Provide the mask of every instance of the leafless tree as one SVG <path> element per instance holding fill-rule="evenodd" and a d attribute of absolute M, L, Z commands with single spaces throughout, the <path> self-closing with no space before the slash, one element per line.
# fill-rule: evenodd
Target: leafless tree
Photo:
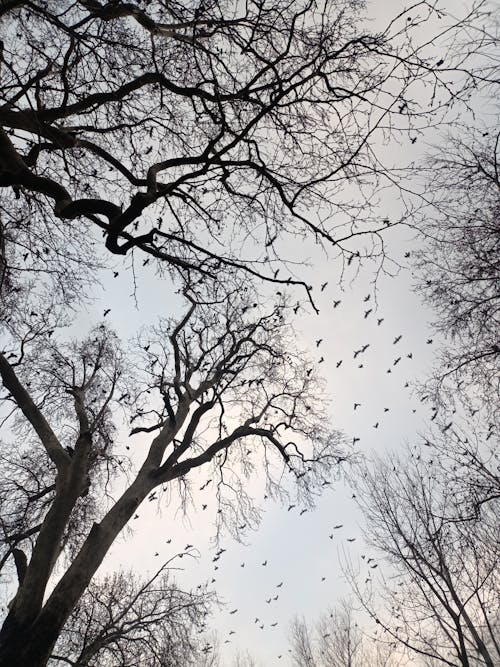
<path fill-rule="evenodd" d="M 359 612 L 355 608 L 352 600 L 344 599 L 339 602 L 337 606 L 321 616 L 313 626 L 309 627 L 304 619 L 295 618 L 291 625 L 292 660 L 295 667 L 362 667 L 369 664 L 375 667 L 388 667 L 403 664 L 395 654 L 393 642 L 384 642 L 375 641 L 364 631 Z"/>
<path fill-rule="evenodd" d="M 0 355 L 0 374 L 8 396 L 4 399 L 15 408 L 15 427 L 21 441 L 16 447 L 47 457 L 52 472 L 50 496 L 40 491 L 36 503 L 49 505 L 37 511 L 35 526 L 25 526 L 22 515 L 15 527 L 6 526 L 6 555 L 13 550 L 25 551 L 27 565 L 4 625 L 0 664 L 11 664 L 14 654 L 18 665 L 44 665 L 60 632 L 112 544 L 145 499 L 154 499 L 177 484 L 184 500 L 189 494 L 189 472 L 204 465 L 216 485 L 220 511 L 217 518 L 235 532 L 243 522 L 255 522 L 259 515 L 250 496 L 245 492 L 245 479 L 257 470 L 267 478 L 267 494 L 284 498 L 283 473 L 290 473 L 299 497 L 308 503 L 347 455 L 342 451 L 340 435 L 329 428 L 314 367 L 295 348 L 292 331 L 286 321 L 287 306 L 280 304 L 263 314 L 245 287 L 239 286 L 230 294 L 226 285 L 212 289 L 204 302 L 185 292 L 189 308 L 179 322 L 164 322 L 151 332 L 151 339 L 139 348 L 135 377 L 131 377 L 132 358 L 121 353 L 117 340 L 105 327 L 97 327 L 84 342 L 61 344 L 43 332 L 30 344 L 20 330 L 18 340 L 12 335 L 11 345 L 20 344 L 14 360 Z M 130 437 L 151 443 L 121 497 L 102 513 L 109 478 L 120 473 L 126 451 L 119 452 L 113 439 L 113 407 L 123 406 L 131 428 Z M 87 498 L 97 498 L 75 535 L 74 556 L 47 598 L 47 586 L 64 543 L 64 537 L 81 503 Z M 30 429 L 37 437 L 24 440 Z"/>
<path fill-rule="evenodd" d="M 379 551 L 385 562 L 372 559 L 366 566 L 368 575 L 364 585 L 360 582 L 366 575 L 351 564 L 348 573 L 357 595 L 371 615 L 380 633 L 389 640 L 395 640 L 419 656 L 424 663 L 456 666 L 487 665 L 493 667 L 499 660 L 498 630 L 499 560 L 498 541 L 498 495 L 491 492 L 491 478 L 482 488 L 477 485 L 458 484 L 459 477 L 456 464 L 442 465 L 439 450 L 430 449 L 426 446 L 411 451 L 407 457 L 393 455 L 367 466 L 356 484 L 356 495 L 365 516 L 367 541 Z M 462 475 L 467 476 L 467 461 L 463 461 Z M 495 485 L 500 488 L 497 474 Z M 449 477 L 448 470 L 456 475 Z"/>
<path fill-rule="evenodd" d="M 258 667 L 258 664 L 253 656 L 248 652 L 243 653 L 239 652 L 236 656 L 234 662 L 232 663 L 232 667 Z"/>
<path fill-rule="evenodd" d="M 498 333 L 500 326 L 500 209 L 499 134 L 496 128 L 490 129 L 483 127 L 479 129 L 463 128 L 445 141 L 431 159 L 427 172 L 429 204 L 422 209 L 417 224 L 425 236 L 425 243 L 418 256 L 417 270 L 418 288 L 436 312 L 435 330 L 445 337 L 445 345 L 434 376 L 427 384 L 426 391 L 432 390 L 449 405 L 459 388 L 462 397 L 468 395 L 473 406 L 479 397 L 484 408 L 489 407 L 490 416 L 497 412 L 499 389 L 497 370 L 500 352 Z"/>
<path fill-rule="evenodd" d="M 206 627 L 206 619 L 214 598 L 202 589 L 192 593 L 181 591 L 168 574 L 172 562 L 164 564 L 148 581 L 142 581 L 132 572 L 120 572 L 92 582 L 73 611 L 55 646 L 49 664 L 82 667 L 100 666 L 105 667 L 137 667 L 144 665 L 161 667 L 188 666 L 199 665 L 198 660 L 204 645 L 199 633 Z"/>
<path fill-rule="evenodd" d="M 308 236 L 343 253 L 347 261 L 383 252 L 382 232 L 393 223 L 373 210 L 374 192 L 387 175 L 375 146 L 437 121 L 450 101 L 460 99 L 479 76 L 468 70 L 468 54 L 456 58 L 443 42 L 448 67 L 445 75 L 426 45 L 414 42 L 423 24 L 439 24 L 442 14 L 429 2 L 418 2 L 375 35 L 364 28 L 359 0 L 318 4 L 305 0 L 284 4 L 264 1 L 188 3 L 154 0 L 145 7 L 134 2 L 9 0 L 0 6 L 4 34 L 1 45 L 0 182 L 2 189 L 0 236 L 0 322 L 6 337 L 0 356 L 5 422 L 15 446 L 4 450 L 6 473 L 0 489 L 4 517 L 2 565 L 14 562 L 19 586 L 0 636 L 0 665 L 45 665 L 54 645 L 114 540 L 143 502 L 177 487 L 184 502 L 190 497 L 189 472 L 203 465 L 216 482 L 221 521 L 236 533 L 243 518 L 256 522 L 259 510 L 245 491 L 245 476 L 263 470 L 268 494 L 284 497 L 281 473 L 291 471 L 297 494 L 307 503 L 345 456 L 339 448 L 340 436 L 328 429 L 315 370 L 296 349 L 286 318 L 290 309 L 279 293 L 279 305 L 265 312 L 235 274 L 258 276 L 286 285 L 301 282 L 300 277 L 280 274 L 278 238 Z M 159 270 L 180 273 L 189 310 L 181 320 L 163 322 L 145 338 L 135 353 L 124 352 L 111 330 L 98 325 L 84 341 L 64 342 L 58 332 L 88 293 L 103 262 L 100 233 L 110 254 L 157 262 Z M 150 445 L 137 469 L 114 439 L 120 410 L 133 438 Z M 485 9 L 479 2 L 463 20 L 436 30 L 438 40 L 478 21 Z M 130 483 L 116 503 L 108 491 L 129 464 Z M 451 87 L 448 79 L 462 72 L 466 79 Z"/>
<path fill-rule="evenodd" d="M 438 122 L 450 103 L 466 97 L 468 89 L 489 76 L 488 70 L 468 71 L 470 56 L 485 38 L 479 30 L 476 44 L 454 56 L 450 44 L 486 20 L 487 5 L 479 1 L 466 16 L 454 22 L 428 1 L 417 2 L 392 20 L 385 30 L 372 34 L 365 25 L 362 3 L 357 0 L 270 2 L 260 0 L 180 3 L 163 0 L 141 3 L 91 0 L 11 1 L 2 3 L 0 17 L 3 23 L 0 184 L 3 188 L 2 238 L 16 233 L 20 247 L 9 269 L 36 271 L 42 262 L 58 273 L 69 270 L 54 262 L 57 253 L 92 263 L 92 248 L 102 231 L 108 251 L 122 256 L 140 247 L 146 262 L 157 257 L 167 269 L 215 277 L 225 268 L 238 269 L 286 284 L 297 279 L 276 272 L 283 257 L 276 243 L 277 238 L 310 236 L 344 254 L 346 261 L 383 253 L 381 233 L 394 223 L 372 209 L 382 186 L 395 180 L 383 164 L 376 146 Z M 431 49 L 428 34 L 419 44 L 423 25 L 435 31 Z"/>

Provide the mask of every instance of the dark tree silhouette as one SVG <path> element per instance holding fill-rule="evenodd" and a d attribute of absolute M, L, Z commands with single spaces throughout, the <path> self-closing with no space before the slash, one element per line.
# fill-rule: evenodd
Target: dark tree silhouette
<path fill-rule="evenodd" d="M 467 57 L 452 55 L 446 40 L 475 22 L 484 11 L 482 2 L 452 26 L 430 2 L 417 2 L 378 33 L 368 31 L 358 0 L 327 1 L 320 6 L 309 0 L 284 3 L 252 1 L 196 2 L 187 5 L 163 0 L 146 3 L 85 1 L 41 2 L 3 2 L 0 14 L 5 28 L 1 55 L 3 104 L 0 108 L 0 186 L 4 187 L 3 227 L 23 229 L 25 238 L 18 260 L 27 252 L 29 262 L 59 237 L 58 251 L 74 258 L 79 245 L 88 256 L 90 229 L 101 229 L 108 250 L 123 256 L 137 247 L 170 268 L 214 277 L 233 267 L 286 284 L 294 278 L 274 275 L 283 256 L 275 241 L 285 236 L 310 237 L 345 254 L 347 260 L 369 254 L 383 254 L 381 232 L 393 223 L 372 209 L 376 190 L 396 179 L 384 165 L 377 146 L 437 122 L 451 102 L 461 98 L 478 77 L 466 77 Z M 429 50 L 428 34 L 420 46 L 416 41 L 424 23 L 435 31 L 433 48 Z M 437 44 L 446 60 L 446 72 L 434 59 Z M 454 67 L 458 85 L 449 86 Z"/>
<path fill-rule="evenodd" d="M 446 461 L 446 453 L 440 449 L 440 443 L 451 437 L 448 433 L 434 439 L 435 449 L 427 440 L 427 445 L 407 452 L 407 458 L 394 455 L 378 460 L 354 481 L 357 498 L 366 520 L 366 539 L 381 555 L 385 562 L 377 560 L 378 570 L 369 573 L 369 586 L 360 583 L 366 573 L 357 572 L 352 563 L 348 568 L 348 574 L 356 594 L 387 639 L 392 639 L 433 664 L 456 666 L 486 665 L 492 667 L 499 662 L 500 652 L 498 641 L 499 620 L 497 603 L 500 587 L 497 549 L 499 480 L 494 461 L 476 451 L 476 460 L 482 460 L 484 485 L 468 484 L 467 476 L 471 467 L 468 453 L 464 451 L 464 442 L 449 444 L 450 452 L 457 446 L 453 459 Z M 457 469 L 457 456 L 461 459 L 461 470 Z M 492 482 L 496 487 L 496 493 L 492 492 Z"/>
<path fill-rule="evenodd" d="M 376 667 L 391 667 L 400 664 L 399 657 L 395 653 L 392 642 L 381 643 L 376 641 L 363 629 L 359 614 L 354 605 L 353 600 L 345 599 L 340 601 L 336 607 L 321 615 L 313 627 L 309 625 L 304 619 L 296 618 L 291 623 L 291 655 L 293 667 L 362 667 L 367 664 Z"/>
<path fill-rule="evenodd" d="M 201 588 L 196 593 L 181 591 L 171 578 L 169 568 L 173 566 L 171 561 L 163 565 L 149 580 L 141 581 L 133 572 L 119 572 L 91 583 L 75 608 L 57 642 L 49 664 L 79 667 L 105 666 L 110 667 L 147 665 L 153 667 L 174 667 L 178 665 L 194 666 L 200 664 L 205 644 L 202 634 L 214 598 Z"/>
<path fill-rule="evenodd" d="M 0 635 L 0 665 L 43 666 L 110 547 L 144 500 L 177 486 L 182 499 L 189 495 L 189 471 L 204 466 L 215 481 L 221 520 L 235 533 L 245 520 L 256 522 L 258 510 L 246 490 L 246 476 L 260 470 L 271 496 L 287 497 L 281 474 L 290 471 L 298 496 L 308 503 L 343 460 L 340 435 L 329 428 L 316 371 L 296 348 L 287 320 L 290 309 L 280 291 L 278 304 L 265 308 L 240 276 L 262 277 L 275 283 L 308 285 L 283 268 L 282 238 L 309 239 L 332 247 L 349 261 L 384 254 L 382 233 L 394 223 L 374 209 L 382 185 L 395 182 L 379 151 L 380 145 L 441 120 L 451 102 L 461 100 L 478 78 L 468 72 L 468 54 L 456 58 L 443 42 L 446 74 L 429 49 L 429 35 L 417 45 L 422 25 L 436 26 L 436 39 L 456 35 L 483 15 L 481 2 L 462 20 L 439 28 L 442 15 L 430 2 L 418 2 L 374 35 L 364 25 L 359 0 L 316 2 L 177 2 L 153 0 L 145 5 L 130 2 L 12 0 L 2 3 L 0 142 L 0 321 L 5 338 L 0 355 L 4 415 L 10 442 L 2 448 L 7 473 L 0 485 L 0 500 L 6 511 L 2 524 L 2 566 L 15 568 L 19 585 Z M 134 351 L 124 351 L 113 331 L 100 324 L 86 338 L 64 343 L 60 331 L 87 297 L 101 267 L 109 267 L 110 253 L 154 263 L 158 271 L 180 276 L 187 309 L 181 320 L 160 322 Z M 140 440 L 147 452 L 137 467 L 127 462 L 127 452 L 116 443 L 116 419 L 121 412 L 131 432 L 125 448 Z M 116 503 L 111 501 L 107 490 L 128 464 L 131 482 Z"/>
<path fill-rule="evenodd" d="M 5 400 L 15 407 L 19 451 L 47 458 L 48 473 L 42 485 L 38 474 L 13 496 L 12 525 L 5 525 L 5 556 L 23 553 L 26 565 L 2 632 L 0 664 L 44 665 L 55 641 L 113 542 L 144 501 L 178 483 L 181 493 L 189 492 L 189 471 L 204 465 L 216 484 L 221 511 L 217 516 L 236 533 L 238 525 L 257 518 L 252 500 L 245 490 L 245 477 L 257 469 L 266 476 L 269 495 L 286 497 L 281 474 L 289 470 L 300 498 L 307 502 L 344 459 L 340 436 L 331 430 L 322 409 L 321 389 L 314 371 L 294 345 L 293 333 L 285 319 L 288 308 L 280 304 L 264 315 L 243 286 L 228 294 L 226 284 L 203 302 L 186 292 L 189 308 L 179 322 L 164 322 L 151 332 L 152 339 L 138 349 L 137 367 L 145 370 L 131 375 L 132 358 L 121 353 L 117 339 L 103 326 L 96 328 L 84 342 L 59 344 L 43 330 L 29 342 L 19 323 L 19 348 L 14 361 L 8 353 L 0 354 L 0 375 L 9 394 Z M 103 513 L 104 492 L 110 476 L 118 474 L 124 461 L 113 440 L 113 407 L 118 404 L 127 412 L 131 429 L 130 438 L 150 442 L 123 495 Z M 83 511 L 86 521 L 79 521 L 73 541 L 71 563 L 47 598 L 45 592 L 70 526 Z M 24 439 L 28 429 L 37 438 Z"/>
<path fill-rule="evenodd" d="M 418 256 L 417 274 L 419 281 L 418 287 L 425 299 L 435 310 L 438 317 L 434 324 L 435 329 L 444 336 L 446 343 L 433 379 L 427 384 L 427 390 L 432 389 L 450 405 L 458 388 L 462 397 L 468 394 L 472 405 L 478 404 L 478 397 L 484 407 L 489 406 L 490 418 L 496 411 L 499 392 L 498 376 L 500 313 L 500 206 L 499 135 L 496 130 L 489 131 L 484 128 L 480 130 L 467 129 L 449 138 L 430 161 L 428 178 L 430 206 L 425 206 L 417 224 L 425 236 L 425 244 Z"/>

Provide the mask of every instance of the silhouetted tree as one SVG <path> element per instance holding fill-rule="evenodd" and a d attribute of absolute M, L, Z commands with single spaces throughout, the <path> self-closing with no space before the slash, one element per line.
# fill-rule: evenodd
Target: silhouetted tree
<path fill-rule="evenodd" d="M 155 0 L 145 6 L 132 2 L 101 2 L 97 0 L 4 2 L 0 11 L 4 29 L 1 55 L 3 104 L 0 110 L 0 185 L 4 190 L 2 222 L 6 237 L 17 231 L 20 247 L 14 270 L 29 268 L 40 259 L 54 265 L 54 252 L 91 259 L 92 229 L 102 232 L 108 250 L 122 256 L 139 247 L 147 258 L 157 257 L 167 269 L 214 277 L 227 267 L 287 284 L 293 278 L 275 273 L 283 256 L 275 241 L 283 236 L 308 237 L 344 253 L 346 258 L 383 255 L 381 232 L 393 223 L 372 208 L 382 185 L 395 182 L 393 172 L 384 166 L 377 146 L 437 122 L 450 103 L 463 99 L 478 77 L 467 77 L 468 57 L 453 55 L 449 41 L 482 21 L 486 3 L 479 2 L 466 17 L 455 22 L 426 1 L 417 2 L 378 33 L 369 32 L 359 0 L 328 0 L 319 6 L 309 0 L 281 3 L 251 0 L 183 3 Z M 433 26 L 435 40 L 429 49 L 429 35 L 418 45 L 422 25 Z M 448 85 L 455 67 L 456 85 Z M 441 48 L 440 61 L 435 60 L 435 48 Z"/>
<path fill-rule="evenodd" d="M 393 174 L 383 166 L 376 146 L 438 121 L 450 102 L 460 100 L 475 81 L 466 70 L 468 63 L 443 47 L 449 60 L 446 75 L 424 44 L 415 45 L 421 26 L 443 18 L 433 5 L 421 1 L 391 21 L 387 29 L 373 35 L 364 27 L 359 0 L 278 3 L 265 1 L 188 3 L 154 0 L 145 6 L 130 2 L 12 0 L 2 3 L 0 142 L 0 322 L 4 336 L 0 360 L 9 443 L 2 447 L 6 471 L 0 489 L 3 510 L 1 566 L 15 566 L 18 586 L 0 636 L 0 665 L 43 666 L 108 550 L 142 502 L 177 486 L 182 499 L 189 497 L 189 472 L 203 465 L 215 481 L 220 511 L 217 517 L 236 533 L 243 519 L 255 523 L 259 512 L 246 490 L 246 476 L 261 470 L 270 496 L 286 497 L 281 472 L 291 471 L 299 497 L 308 502 L 342 461 L 341 437 L 328 426 L 315 369 L 296 348 L 284 296 L 266 309 L 240 276 L 263 277 L 276 283 L 306 285 L 298 278 L 278 273 L 283 258 L 277 239 L 288 236 L 330 245 L 350 262 L 356 257 L 383 255 L 382 232 L 393 223 L 372 208 L 383 180 L 393 183 Z M 188 310 L 180 320 L 160 322 L 133 351 L 124 351 L 113 331 L 100 324 L 85 338 L 65 342 L 59 332 L 88 297 L 102 267 L 109 268 L 109 253 L 135 261 L 140 249 L 143 265 L 154 259 L 157 270 L 180 276 Z M 146 443 L 146 453 L 137 466 L 116 442 L 117 416 L 122 413 L 132 437 Z M 481 2 L 466 17 L 441 31 L 451 36 L 482 16 Z M 127 465 L 131 482 L 115 503 L 108 492 Z M 458 65 L 467 76 L 455 86 L 448 84 Z"/>
<path fill-rule="evenodd" d="M 425 244 L 418 257 L 417 273 L 419 281 L 418 288 L 438 315 L 433 327 L 447 340 L 434 379 L 428 384 L 449 403 L 459 387 L 463 396 L 468 394 L 473 405 L 477 404 L 478 392 L 483 405 L 489 405 L 490 412 L 495 412 L 499 391 L 497 370 L 500 352 L 498 333 L 500 326 L 500 222 L 499 134 L 495 129 L 490 132 L 483 130 L 466 129 L 449 137 L 430 161 L 428 195 L 431 204 L 425 207 L 418 224 L 425 237 Z"/>
<path fill-rule="evenodd" d="M 382 643 L 376 641 L 366 633 L 360 620 L 360 616 L 353 604 L 352 600 L 345 599 L 340 601 L 336 607 L 323 614 L 313 626 L 309 626 L 304 619 L 295 618 L 291 625 L 291 655 L 293 664 L 297 667 L 362 667 L 369 664 L 375 667 L 389 667 L 400 664 L 395 654 L 392 643 Z"/>
<path fill-rule="evenodd" d="M 137 667 L 144 665 L 155 667 L 193 666 L 198 665 L 204 643 L 199 633 L 206 627 L 206 618 L 215 599 L 200 588 L 196 593 L 182 591 L 170 578 L 168 568 L 171 562 L 163 565 L 149 580 L 142 581 L 132 572 L 119 572 L 91 582 L 71 615 L 56 644 L 49 664 L 79 667 L 110 667 L 117 666 Z"/>
<path fill-rule="evenodd" d="M 1 659 L 7 665 L 14 655 L 18 665 L 44 665 L 55 641 L 113 542 L 143 501 L 177 484 L 182 495 L 189 492 L 189 471 L 204 465 L 216 485 L 221 511 L 217 517 L 235 532 L 244 519 L 255 522 L 257 515 L 251 497 L 245 492 L 245 477 L 257 469 L 266 476 L 269 495 L 285 497 L 281 473 L 288 471 L 296 481 L 297 493 L 307 502 L 344 459 L 339 435 L 330 429 L 322 407 L 321 390 L 314 370 L 294 347 L 293 334 L 285 318 L 288 308 L 279 304 L 263 315 L 246 288 L 239 286 L 229 295 L 225 286 L 211 290 L 204 302 L 186 291 L 189 308 L 179 322 L 161 322 L 137 354 L 137 368 L 144 369 L 132 375 L 133 357 L 122 352 L 115 336 L 103 326 L 95 328 L 83 342 L 60 344 L 43 330 L 28 340 L 22 323 L 18 324 L 17 340 L 12 332 L 11 346 L 20 345 L 14 360 L 5 352 L 0 355 L 0 374 L 8 395 L 5 400 L 14 407 L 15 428 L 19 437 L 18 449 L 46 459 L 50 472 L 43 483 L 29 481 L 9 500 L 15 507 L 12 526 L 5 526 L 5 554 L 26 550 L 26 567 L 2 631 Z M 121 497 L 103 512 L 106 484 L 120 471 L 124 458 L 113 441 L 113 411 L 117 405 L 124 408 L 132 427 L 130 437 L 149 440 L 149 446 Z M 83 507 L 88 510 L 73 533 L 74 542 L 71 563 L 47 598 L 46 589 L 70 526 Z M 32 506 L 29 512 L 21 511 L 28 501 Z"/>
<path fill-rule="evenodd" d="M 363 586 L 360 581 L 365 575 L 351 565 L 348 569 L 350 579 L 359 599 L 388 639 L 393 639 L 431 663 L 457 666 L 484 665 L 493 667 L 500 659 L 500 647 L 498 643 L 498 597 L 500 590 L 497 541 L 500 480 L 495 464 L 485 485 L 467 484 L 468 469 L 472 466 L 462 444 L 454 456 L 463 457 L 461 472 L 453 460 L 443 465 L 446 453 L 440 453 L 437 437 L 435 449 L 428 444 L 407 453 L 407 457 L 391 455 L 364 468 L 363 475 L 354 480 L 356 495 L 366 521 L 366 539 L 384 558 L 367 566 L 373 568 Z M 492 494 L 491 483 L 496 483 L 496 493 Z M 441 433 L 441 441 L 451 436 Z M 375 585 L 379 571 L 382 576 Z"/>

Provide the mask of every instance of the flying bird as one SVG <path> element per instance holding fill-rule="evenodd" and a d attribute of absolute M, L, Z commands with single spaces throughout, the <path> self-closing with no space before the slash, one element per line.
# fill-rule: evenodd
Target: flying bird
<path fill-rule="evenodd" d="M 401 340 L 402 336 L 403 335 L 399 335 L 395 337 L 393 341 L 393 344 L 396 344 Z"/>

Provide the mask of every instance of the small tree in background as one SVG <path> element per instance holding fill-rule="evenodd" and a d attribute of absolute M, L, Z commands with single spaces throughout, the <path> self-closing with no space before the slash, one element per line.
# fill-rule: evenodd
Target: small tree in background
<path fill-rule="evenodd" d="M 142 581 L 132 572 L 120 572 L 92 581 L 71 614 L 54 648 L 49 664 L 79 667 L 105 666 L 110 667 L 126 665 L 130 667 L 145 665 L 152 667 L 198 666 L 202 659 L 204 645 L 200 633 L 206 626 L 206 620 L 215 598 L 201 588 L 195 593 L 181 591 L 169 575 L 172 559 L 146 581 Z"/>

